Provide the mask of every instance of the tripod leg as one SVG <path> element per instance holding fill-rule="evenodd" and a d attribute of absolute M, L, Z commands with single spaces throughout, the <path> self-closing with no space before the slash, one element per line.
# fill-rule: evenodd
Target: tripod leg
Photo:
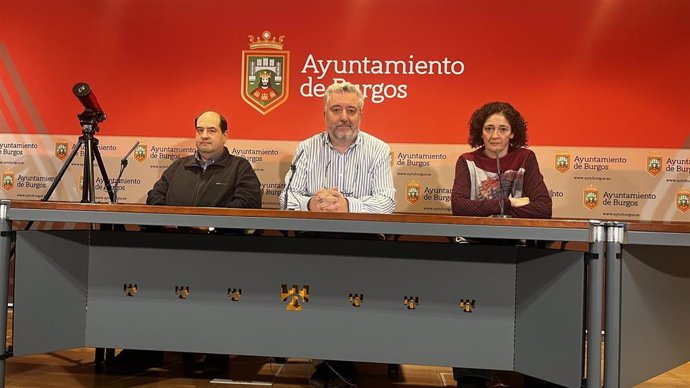
<path fill-rule="evenodd" d="M 84 143 L 83 137 L 80 137 L 78 142 L 70 154 L 59 172 L 56 176 L 47 192 L 41 200 L 42 201 L 48 201 L 50 197 L 53 193 L 58 184 L 61 180 L 65 172 L 72 162 L 76 154 Z"/>
<path fill-rule="evenodd" d="M 95 180 L 93 166 L 94 149 L 97 143 L 92 136 L 87 136 L 85 143 L 84 166 L 84 182 L 82 186 L 82 203 L 91 203 L 95 202 Z M 86 129 L 84 131 L 88 133 L 92 133 Z"/>
<path fill-rule="evenodd" d="M 76 154 L 84 143 L 84 138 L 79 136 L 79 141 L 70 154 L 63 165 L 53 181 L 53 182 L 44 196 L 40 201 L 48 201 L 51 196 L 64 175 L 67 169 L 71 164 Z M 23 230 L 28 230 L 33 226 L 34 221 L 29 221 Z"/>
<path fill-rule="evenodd" d="M 109 196 L 110 202 L 113 203 L 115 202 L 115 197 L 114 192 L 102 159 L 99 149 L 96 146 L 94 149 L 94 155 L 98 164 L 100 171 L 102 177 L 103 177 L 105 188 Z"/>

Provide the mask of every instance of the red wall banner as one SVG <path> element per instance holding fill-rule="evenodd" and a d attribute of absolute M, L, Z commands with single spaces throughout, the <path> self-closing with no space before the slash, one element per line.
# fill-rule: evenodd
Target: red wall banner
<path fill-rule="evenodd" d="M 689 130 L 677 117 L 688 108 L 690 53 L 690 4 L 684 0 L 629 0 L 621 1 L 579 0 L 514 2 L 509 0 L 473 1 L 441 0 L 314 1 L 290 2 L 270 0 L 261 2 L 161 0 L 41 0 L 33 1 L 3 1 L 0 13 L 1 79 L 28 133 L 77 133 L 74 115 L 81 109 L 70 90 L 77 81 L 89 82 L 109 117 L 101 130 L 108 135 L 192 136 L 191 119 L 203 109 L 216 108 L 229 116 L 234 138 L 284 140 L 300 140 L 323 128 L 321 100 L 315 96 L 337 77 L 369 86 L 363 128 L 392 143 L 465 143 L 466 123 L 472 111 L 485 102 L 501 99 L 513 103 L 529 121 L 532 145 L 604 146 L 673 148 L 687 146 Z M 263 116 L 242 99 L 242 50 L 249 50 L 249 36 L 259 37 L 265 31 L 284 39 L 283 50 L 290 53 L 289 94 L 285 103 Z M 21 131 L 5 101 L 1 109 L 11 131 Z M 375 62 L 395 61 L 395 66 L 376 67 Z M 428 63 L 442 62 L 440 71 Z M 36 108 L 32 114 L 25 98 Z"/>

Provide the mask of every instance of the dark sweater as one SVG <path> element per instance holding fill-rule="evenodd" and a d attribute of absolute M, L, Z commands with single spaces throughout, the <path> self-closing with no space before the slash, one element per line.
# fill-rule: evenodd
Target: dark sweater
<path fill-rule="evenodd" d="M 502 172 L 501 177 L 505 209 L 505 214 L 518 218 L 550 218 L 552 214 L 552 201 L 539 168 L 535 153 L 525 148 L 509 148 L 508 154 L 500 159 Z M 451 200 L 453 214 L 463 216 L 487 216 L 500 214 L 500 208 L 499 199 L 501 195 L 499 188 L 496 160 L 488 157 L 484 152 L 484 146 L 474 151 L 463 154 L 457 159 L 455 177 Z M 516 198 L 525 197 L 530 198 L 530 204 L 514 208 L 510 205 L 509 196 Z"/>

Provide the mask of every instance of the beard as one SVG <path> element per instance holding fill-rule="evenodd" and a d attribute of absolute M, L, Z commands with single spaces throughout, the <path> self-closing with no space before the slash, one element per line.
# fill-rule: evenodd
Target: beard
<path fill-rule="evenodd" d="M 358 129 L 357 129 L 350 125 L 339 125 L 333 128 L 331 132 L 331 136 L 336 140 L 341 141 L 345 141 L 353 139 L 358 133 Z"/>

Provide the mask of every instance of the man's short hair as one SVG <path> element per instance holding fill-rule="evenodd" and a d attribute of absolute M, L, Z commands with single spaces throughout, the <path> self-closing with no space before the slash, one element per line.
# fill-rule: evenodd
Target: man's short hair
<path fill-rule="evenodd" d="M 213 112 L 218 114 L 220 118 L 220 129 L 223 134 L 224 134 L 228 131 L 227 130 L 228 127 L 226 118 L 221 114 L 215 111 L 210 110 L 212 111 L 205 111 L 195 117 L 194 124 L 195 129 L 197 126 L 198 118 L 205 113 L 209 112 Z"/>
<path fill-rule="evenodd" d="M 364 102 L 364 94 L 360 91 L 359 86 L 346 81 L 344 82 L 336 82 L 331 85 L 326 89 L 324 97 L 324 103 L 327 108 L 328 101 L 330 97 L 333 93 L 353 93 L 357 95 L 358 99 L 358 107 L 361 112 Z"/>

